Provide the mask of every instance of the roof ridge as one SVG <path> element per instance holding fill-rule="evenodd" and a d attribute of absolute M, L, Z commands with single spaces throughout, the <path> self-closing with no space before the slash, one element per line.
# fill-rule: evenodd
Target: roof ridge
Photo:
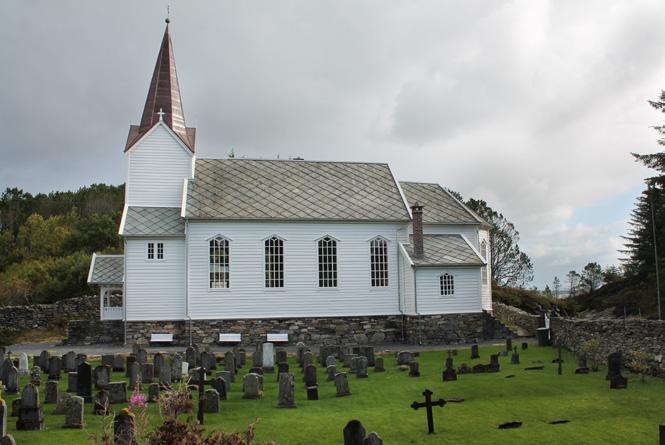
<path fill-rule="evenodd" d="M 294 159 L 275 159 L 253 158 L 205 158 L 197 157 L 197 161 L 226 161 L 233 162 L 250 161 L 273 162 L 296 163 L 311 163 L 334 164 L 349 164 L 372 165 L 390 165 L 386 162 L 366 161 L 334 161 L 316 160 Z"/>

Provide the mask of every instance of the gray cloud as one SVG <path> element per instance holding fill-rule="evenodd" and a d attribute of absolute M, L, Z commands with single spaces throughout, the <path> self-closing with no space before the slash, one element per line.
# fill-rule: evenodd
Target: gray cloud
<path fill-rule="evenodd" d="M 661 118 L 645 103 L 664 87 L 665 63 L 660 56 L 665 30 L 658 21 L 665 11 L 663 2 L 550 2 L 544 1 L 320 2 L 185 2 L 173 4 L 173 37 L 187 123 L 198 128 L 200 156 L 224 156 L 232 150 L 247 157 L 303 156 L 309 159 L 389 161 L 400 179 L 437 181 L 466 195 L 484 198 L 514 221 L 522 233 L 522 245 L 535 258 L 537 282 L 541 287 L 556 274 L 595 259 L 607 264 L 616 260 L 617 238 L 624 232 L 626 217 L 577 221 L 575 212 L 633 191 L 647 173 L 630 159 L 629 151 L 656 151 L 655 135 L 648 127 Z M 126 0 L 107 4 L 79 1 L 44 2 L 11 0 L 2 4 L 0 97 L 0 187 L 17 186 L 33 192 L 75 188 L 93 182 L 121 183 L 124 179 L 123 147 L 129 124 L 139 120 L 163 27 L 167 1 L 137 2 Z"/>

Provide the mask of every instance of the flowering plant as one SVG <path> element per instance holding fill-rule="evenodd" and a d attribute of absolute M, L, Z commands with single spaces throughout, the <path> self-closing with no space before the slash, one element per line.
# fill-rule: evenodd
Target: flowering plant
<path fill-rule="evenodd" d="M 147 396 L 141 393 L 135 392 L 130 398 L 128 410 L 136 410 L 147 407 Z"/>

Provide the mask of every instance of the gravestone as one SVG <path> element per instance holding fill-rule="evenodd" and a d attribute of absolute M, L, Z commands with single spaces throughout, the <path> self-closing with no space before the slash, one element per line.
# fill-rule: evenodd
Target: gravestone
<path fill-rule="evenodd" d="M 337 373 L 336 366 L 334 365 L 330 365 L 326 367 L 327 377 L 327 381 L 334 381 L 336 373 Z"/>
<path fill-rule="evenodd" d="M 124 372 L 125 370 L 125 363 L 124 358 L 123 356 L 119 354 L 115 354 L 113 357 L 113 363 L 112 365 L 113 371 L 118 372 Z"/>
<path fill-rule="evenodd" d="M 397 355 L 397 365 L 408 365 L 412 362 L 414 361 L 414 360 L 412 352 L 408 351 L 399 351 Z"/>
<path fill-rule="evenodd" d="M 84 362 L 78 366 L 77 371 L 77 395 L 84 398 L 85 402 L 88 403 L 92 401 L 92 370 L 91 366 L 86 362 Z"/>
<path fill-rule="evenodd" d="M 246 353 L 245 349 L 241 348 L 237 348 L 234 352 L 234 353 L 236 357 L 236 364 L 238 368 L 242 368 L 242 367 L 246 366 Z"/>
<path fill-rule="evenodd" d="M 67 392 L 74 393 L 78 392 L 77 391 L 77 373 L 75 372 L 69 372 L 67 373 L 68 377 L 68 383 Z"/>
<path fill-rule="evenodd" d="M 93 406 L 93 414 L 96 415 L 107 416 L 110 412 L 110 399 L 107 390 L 99 390 L 92 400 Z"/>
<path fill-rule="evenodd" d="M 252 357 L 252 361 L 253 367 L 262 367 L 263 360 L 262 357 L 262 350 L 258 350 L 253 352 Z"/>
<path fill-rule="evenodd" d="M 475 343 L 471 345 L 471 354 L 470 358 L 472 359 L 475 359 L 480 358 L 479 353 L 479 347 L 477 343 Z"/>
<path fill-rule="evenodd" d="M 95 367 L 93 373 L 93 379 L 94 385 L 96 389 L 106 389 L 110 381 L 110 368 L 105 365 L 100 365 Z"/>
<path fill-rule="evenodd" d="M 128 355 L 125 360 L 125 369 L 126 377 L 129 377 L 130 375 L 130 368 L 131 364 L 136 362 L 136 356 L 132 355 Z"/>
<path fill-rule="evenodd" d="M 372 346 L 361 346 L 359 349 L 359 355 L 366 357 L 368 362 L 368 366 L 375 366 L 375 356 L 374 347 Z"/>
<path fill-rule="evenodd" d="M 200 357 L 201 367 L 203 367 L 206 372 L 210 372 L 211 370 L 216 369 L 216 361 L 213 355 L 207 351 L 203 351 L 202 353 L 201 351 Z"/>
<path fill-rule="evenodd" d="M 279 382 L 279 374 L 282 373 L 288 373 L 289 371 L 289 364 L 284 362 L 285 363 L 277 363 L 277 373 L 278 377 L 277 378 L 277 382 Z"/>
<path fill-rule="evenodd" d="M 325 362 L 325 366 L 336 366 L 337 361 L 334 355 L 330 355 L 326 358 Z"/>
<path fill-rule="evenodd" d="M 508 337 L 506 340 L 506 346 L 505 348 L 506 352 L 512 352 L 513 348 L 512 343 L 512 338 Z"/>
<path fill-rule="evenodd" d="M 231 373 L 232 382 L 235 381 L 235 375 L 237 371 L 236 358 L 234 352 L 230 350 L 225 353 L 224 358 L 224 369 Z"/>
<path fill-rule="evenodd" d="M 457 373 L 460 374 L 467 374 L 472 372 L 471 368 L 465 363 L 464 363 L 458 368 Z"/>
<path fill-rule="evenodd" d="M 52 414 L 59 415 L 65 414 L 66 406 L 66 402 L 73 396 L 67 392 L 63 392 L 58 394 L 58 400 L 56 406 Z"/>
<path fill-rule="evenodd" d="M 294 376 L 289 373 L 279 373 L 279 383 L 278 408 L 296 408 L 295 399 L 295 391 Z"/>
<path fill-rule="evenodd" d="M 109 400 L 111 404 L 118 403 L 127 403 L 127 383 L 124 381 L 120 381 L 118 382 L 109 382 L 108 388 Z"/>
<path fill-rule="evenodd" d="M 40 353 L 39 365 L 38 363 L 38 365 L 42 370 L 43 372 L 48 373 L 49 368 L 49 361 L 50 355 L 48 351 L 44 350 Z"/>
<path fill-rule="evenodd" d="M 262 399 L 262 394 L 260 378 L 259 374 L 249 373 L 244 377 L 243 386 L 243 399 Z"/>
<path fill-rule="evenodd" d="M 70 396 L 66 402 L 65 411 L 65 421 L 64 428 L 81 429 L 84 427 L 84 400 L 82 397 L 74 396 Z"/>
<path fill-rule="evenodd" d="M 87 356 L 88 355 L 79 353 L 80 354 L 75 354 L 75 364 L 76 370 L 80 364 L 87 361 Z"/>
<path fill-rule="evenodd" d="M 148 402 L 153 403 L 158 402 L 159 400 L 160 395 L 159 384 L 157 383 L 151 383 L 148 387 Z"/>
<path fill-rule="evenodd" d="M 265 372 L 269 372 L 270 373 L 274 372 L 274 351 L 272 343 L 263 343 L 262 348 L 262 366 Z"/>
<path fill-rule="evenodd" d="M 310 351 L 305 351 L 303 355 L 303 360 L 302 367 L 303 369 L 307 366 L 314 363 L 314 356 L 312 352 Z"/>
<path fill-rule="evenodd" d="M 154 364 L 150 363 L 146 363 L 141 366 L 141 373 L 140 371 L 141 379 L 141 383 L 143 384 L 147 384 L 152 383 L 152 382 L 154 378 Z"/>
<path fill-rule="evenodd" d="M 166 359 L 163 365 L 160 370 L 159 381 L 161 389 L 170 389 L 172 380 L 172 372 L 171 363 Z"/>
<path fill-rule="evenodd" d="M 355 374 L 357 372 L 358 366 L 358 361 L 360 360 L 361 356 L 355 355 L 351 360 L 351 364 L 350 371 Z"/>
<path fill-rule="evenodd" d="M 136 361 L 141 365 L 148 362 L 148 354 L 146 350 L 142 348 L 138 349 L 135 355 L 136 355 Z"/>
<path fill-rule="evenodd" d="M 205 390 L 203 397 L 205 398 L 204 405 L 204 413 L 219 413 L 220 408 L 219 407 L 219 403 L 220 397 L 218 392 L 213 388 Z"/>
<path fill-rule="evenodd" d="M 264 371 L 262 367 L 252 367 L 251 369 L 250 367 L 249 373 L 253 373 L 261 375 L 265 374 L 264 373 Z"/>
<path fill-rule="evenodd" d="M 336 396 L 338 397 L 347 396 L 351 395 L 346 372 L 341 372 L 336 374 L 335 375 Z"/>
<path fill-rule="evenodd" d="M 42 369 L 38 366 L 34 366 L 31 368 L 30 375 L 30 381 L 33 385 L 38 386 L 42 385 L 41 384 L 41 375 Z"/>
<path fill-rule="evenodd" d="M 622 361 L 622 357 L 621 352 L 614 352 L 608 355 L 608 372 L 605 380 L 610 380 L 616 376 L 621 376 Z"/>
<path fill-rule="evenodd" d="M 356 364 L 356 374 L 357 378 L 367 378 L 368 376 L 368 358 L 364 356 L 361 356 L 357 359 Z"/>
<path fill-rule="evenodd" d="M 27 354 L 23 352 L 23 353 L 20 354 L 19 359 L 19 367 L 18 369 L 19 375 L 24 376 L 29 374 L 29 367 L 28 358 Z"/>
<path fill-rule="evenodd" d="M 527 342 L 523 342 L 521 345 L 522 350 L 524 351 L 528 350 L 528 344 Z"/>
<path fill-rule="evenodd" d="M 227 400 L 227 396 L 226 383 L 223 378 L 219 377 L 216 377 L 212 379 L 210 383 L 211 387 L 215 389 L 218 393 L 220 400 Z"/>
<path fill-rule="evenodd" d="M 122 409 L 114 418 L 114 445 L 134 445 L 137 443 L 136 436 L 136 430 L 134 416 L 129 413 L 126 409 Z"/>
<path fill-rule="evenodd" d="M 364 445 L 366 431 L 360 421 L 356 420 L 350 420 L 344 428 L 343 433 L 344 445 Z"/>
<path fill-rule="evenodd" d="M 583 354 L 578 357 L 578 368 L 575 370 L 575 374 L 588 374 L 590 371 L 587 364 L 587 360 L 586 355 Z"/>
<path fill-rule="evenodd" d="M 140 369 L 141 365 L 138 362 L 134 361 L 129 364 L 127 369 L 129 381 L 129 389 L 134 390 L 140 390 Z"/>
<path fill-rule="evenodd" d="M 226 391 L 227 393 L 231 392 L 231 386 L 232 388 L 231 381 L 231 375 L 233 374 L 227 371 L 221 371 L 216 373 L 216 375 L 224 380 L 226 387 Z"/>
<path fill-rule="evenodd" d="M 296 345 L 296 353 L 298 365 L 302 367 L 303 359 L 303 355 L 306 350 L 306 344 L 302 342 L 298 342 Z"/>
<path fill-rule="evenodd" d="M 307 364 L 304 369 L 304 382 L 306 387 L 310 387 L 317 386 L 317 371 L 316 366 L 312 364 Z"/>
<path fill-rule="evenodd" d="M 172 379 L 179 380 L 182 378 L 183 374 L 182 370 L 183 368 L 183 356 L 179 353 L 174 353 L 171 359 L 171 369 Z"/>
<path fill-rule="evenodd" d="M 454 370 L 453 362 L 452 358 L 446 361 L 446 369 L 444 370 L 442 374 L 442 378 L 444 382 L 451 381 L 456 381 L 457 379 L 457 373 L 455 369 Z"/>
<path fill-rule="evenodd" d="M 56 381 L 60 379 L 61 367 L 61 358 L 57 356 L 53 356 L 49 358 L 49 380 L 56 380 Z"/>
<path fill-rule="evenodd" d="M 385 372 L 384 362 L 384 358 L 380 356 L 376 357 L 375 356 L 374 372 Z"/>
<path fill-rule="evenodd" d="M 56 404 L 58 399 L 58 382 L 50 380 L 46 382 L 45 389 L 45 397 L 44 404 Z"/>
<path fill-rule="evenodd" d="M 101 356 L 101 365 L 105 365 L 110 367 L 111 369 L 113 368 L 114 360 L 114 356 L 111 354 L 105 354 Z"/>
<path fill-rule="evenodd" d="M 415 361 L 410 362 L 409 365 L 409 376 L 412 377 L 420 377 L 419 366 L 418 362 L 414 360 Z"/>
<path fill-rule="evenodd" d="M 156 353 L 153 358 L 153 377 L 155 376 L 159 376 L 161 372 L 161 370 L 164 365 L 165 358 L 163 354 L 159 353 Z"/>
<path fill-rule="evenodd" d="M 353 367 L 353 360 L 358 356 L 355 354 L 350 353 L 348 354 L 344 354 L 343 359 L 343 365 L 345 368 L 352 369 Z"/>
<path fill-rule="evenodd" d="M 499 355 L 497 354 L 492 354 L 490 357 L 490 363 L 487 368 L 487 372 L 499 372 L 500 370 Z"/>
<path fill-rule="evenodd" d="M 365 440 L 362 445 L 383 445 L 383 441 L 381 437 L 375 432 L 371 432 L 365 439 Z"/>
<path fill-rule="evenodd" d="M 520 357 L 518 352 L 517 351 L 517 347 L 515 347 L 513 352 L 511 356 L 511 364 L 520 364 Z"/>
<path fill-rule="evenodd" d="M 277 348 L 276 351 L 276 360 L 277 364 L 283 363 L 287 363 L 288 359 L 287 353 L 286 349 L 282 348 Z"/>
<path fill-rule="evenodd" d="M 197 350 L 192 346 L 188 346 L 185 351 L 185 360 L 189 363 L 191 367 L 196 367 L 199 363 Z"/>
<path fill-rule="evenodd" d="M 9 394 L 15 394 L 19 392 L 19 371 L 10 363 L 7 373 L 6 378 L 4 382 L 6 387 L 6 392 Z"/>
<path fill-rule="evenodd" d="M 24 430 L 28 431 L 33 430 L 42 430 L 44 427 L 44 418 L 39 399 L 39 391 L 37 387 L 32 384 L 28 384 L 22 389 L 20 405 L 16 427 L 17 430 Z"/>

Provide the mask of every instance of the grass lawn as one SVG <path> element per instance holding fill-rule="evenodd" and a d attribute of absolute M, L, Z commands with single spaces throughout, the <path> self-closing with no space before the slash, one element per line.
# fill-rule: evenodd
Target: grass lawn
<path fill-rule="evenodd" d="M 252 419 L 260 418 L 256 431 L 258 443 L 272 439 L 283 445 L 341 444 L 343 427 L 351 419 L 359 419 L 368 431 L 377 431 L 386 444 L 594 444 L 652 444 L 658 441 L 658 424 L 665 421 L 665 380 L 650 378 L 642 385 L 638 376 L 629 374 L 628 390 L 610 390 L 604 370 L 586 375 L 574 375 L 576 359 L 565 352 L 563 376 L 557 375 L 557 365 L 550 363 L 556 355 L 555 349 L 530 346 L 529 350 L 521 353 L 521 365 L 511 365 L 508 357 L 501 357 L 501 373 L 460 375 L 457 382 L 442 382 L 441 374 L 445 360 L 445 352 L 422 352 L 419 358 L 421 378 L 413 378 L 397 370 L 393 354 L 385 356 L 386 373 L 374 373 L 371 367 L 367 380 L 348 375 L 352 396 L 336 398 L 334 383 L 325 381 L 325 369 L 319 368 L 320 401 L 307 401 L 301 373 L 291 356 L 290 365 L 296 376 L 296 409 L 276 409 L 278 391 L 275 374 L 266 374 L 264 380 L 264 399 L 243 401 L 241 377 L 234 382 L 227 401 L 222 401 L 220 414 L 206 414 L 206 429 L 243 430 Z M 19 444 L 65 444 L 88 443 L 92 434 L 100 431 L 103 419 L 92 415 L 92 406 L 86 403 L 85 412 L 86 428 L 82 430 L 63 430 L 64 416 L 51 414 L 55 405 L 44 405 L 46 431 L 15 432 L 16 418 L 9 417 L 9 429 Z M 434 391 L 434 398 L 464 397 L 466 401 L 434 408 L 435 434 L 428 436 L 425 409 L 414 410 L 409 406 L 414 400 L 422 401 L 425 387 Z M 497 346 L 480 348 L 481 359 L 469 360 L 469 349 L 460 350 L 454 365 L 489 363 L 489 353 L 503 349 Z M 516 420 L 524 422 L 520 429 L 497 430 L 499 424 Z M 543 362 L 545 369 L 541 371 L 524 371 L 535 362 Z M 547 422 L 567 418 L 571 423 L 552 425 Z M 155 405 L 150 407 L 154 423 L 159 419 Z M 125 377 L 123 373 L 114 373 L 113 382 Z M 66 390 L 66 378 L 62 378 L 61 388 Z M 5 396 L 10 408 L 13 396 Z M 248 371 L 246 367 L 240 370 L 241 376 Z M 21 384 L 27 383 L 27 377 L 22 377 Z M 113 405 L 116 411 L 124 405 Z"/>

